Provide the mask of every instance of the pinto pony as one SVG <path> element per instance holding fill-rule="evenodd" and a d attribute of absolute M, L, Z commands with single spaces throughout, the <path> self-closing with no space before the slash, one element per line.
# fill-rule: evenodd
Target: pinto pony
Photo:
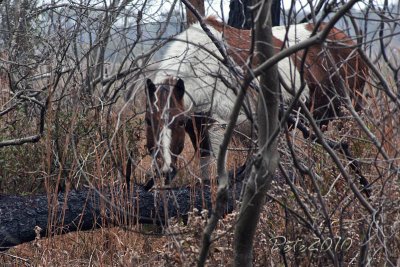
<path fill-rule="evenodd" d="M 147 105 L 146 112 L 147 136 L 147 147 L 158 163 L 159 172 L 171 177 L 175 174 L 177 157 L 183 151 L 185 132 L 189 135 L 195 149 L 200 151 L 201 165 L 205 165 L 213 153 L 217 157 L 226 124 L 237 96 L 232 88 L 239 86 L 240 78 L 229 70 L 222 62 L 220 52 L 199 24 L 194 24 L 173 39 L 159 63 L 153 77 L 146 82 Z M 343 32 L 333 27 L 330 31 L 326 41 L 320 45 L 314 45 L 281 60 L 278 64 L 281 80 L 287 90 L 282 89 L 282 100 L 288 104 L 296 91 L 302 90 L 300 101 L 306 101 L 315 118 L 323 125 L 332 117 L 340 113 L 339 107 L 342 97 L 349 96 L 357 110 L 361 109 L 362 94 L 368 69 L 357 53 L 357 45 Z M 211 32 L 220 43 L 224 45 L 228 56 L 237 64 L 238 69 L 244 69 L 250 53 L 251 31 L 236 29 L 226 25 L 213 18 L 207 18 L 205 22 Z M 273 28 L 273 41 L 277 52 L 287 47 L 309 38 L 314 28 L 313 23 L 291 25 L 288 30 L 281 26 Z M 239 114 L 238 125 L 246 125 L 241 129 L 250 129 L 251 127 L 244 111 Z M 203 175 L 207 177 L 208 173 L 203 170 Z M 326 26 L 321 24 L 319 31 Z"/>

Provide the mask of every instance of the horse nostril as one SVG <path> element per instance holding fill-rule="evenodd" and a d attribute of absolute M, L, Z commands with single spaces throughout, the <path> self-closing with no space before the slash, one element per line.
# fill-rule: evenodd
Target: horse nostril
<path fill-rule="evenodd" d="M 172 172 L 173 168 L 172 167 L 165 164 L 164 163 L 161 169 L 161 172 L 164 176 L 171 172 Z"/>

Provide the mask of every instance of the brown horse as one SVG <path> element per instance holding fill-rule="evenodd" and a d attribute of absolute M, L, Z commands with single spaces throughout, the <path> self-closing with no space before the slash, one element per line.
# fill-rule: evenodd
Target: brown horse
<path fill-rule="evenodd" d="M 217 156 L 226 124 L 237 95 L 230 88 L 238 86 L 239 80 L 220 60 L 221 56 L 215 45 L 198 24 L 195 24 L 174 38 L 161 60 L 153 80 L 148 79 L 146 84 L 147 100 L 146 118 L 147 128 L 147 147 L 156 160 L 159 171 L 168 177 L 172 177 L 176 170 L 175 164 L 178 156 L 183 151 L 185 134 L 188 133 L 195 149 L 200 149 L 202 166 L 208 162 L 211 155 Z M 282 80 L 291 90 L 282 90 L 282 98 L 287 104 L 292 98 L 295 91 L 302 89 L 302 100 L 307 102 L 315 118 L 324 124 L 332 117 L 340 113 L 339 107 L 343 97 L 350 97 L 357 110 L 361 107 L 363 89 L 367 75 L 367 68 L 356 52 L 356 45 L 343 31 L 333 28 L 324 44 L 310 46 L 307 51 L 300 51 L 282 60 L 278 64 Z M 249 56 L 251 32 L 246 30 L 240 30 L 227 26 L 213 18 L 208 18 L 206 22 L 213 35 L 225 46 L 227 53 L 239 67 L 243 68 Z M 313 24 L 300 24 L 291 26 L 288 32 L 285 27 L 273 27 L 274 43 L 277 51 L 309 38 L 314 28 Z M 244 111 L 238 117 L 238 124 L 245 125 L 242 129 L 251 129 Z M 203 178 L 209 174 L 204 169 Z M 322 24 L 319 30 L 326 26 Z"/>
<path fill-rule="evenodd" d="M 209 140 L 205 125 L 209 122 L 211 122 L 211 118 L 198 114 L 189 114 L 184 105 L 184 99 L 185 89 L 183 80 L 170 77 L 161 84 L 157 88 L 149 78 L 146 85 L 147 101 L 147 106 L 145 118 L 146 126 L 147 149 L 156 160 L 157 171 L 167 177 L 167 182 L 172 179 L 176 172 L 176 163 L 177 157 L 182 151 L 184 147 L 185 137 L 186 132 L 190 137 L 193 145 L 196 151 L 200 146 L 200 158 L 204 158 L 210 155 L 210 151 Z"/>

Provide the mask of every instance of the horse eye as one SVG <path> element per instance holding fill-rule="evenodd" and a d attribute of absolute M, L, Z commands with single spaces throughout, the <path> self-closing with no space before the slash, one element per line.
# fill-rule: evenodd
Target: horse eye
<path fill-rule="evenodd" d="M 178 126 L 181 127 L 185 127 L 185 120 L 182 120 L 178 121 Z"/>

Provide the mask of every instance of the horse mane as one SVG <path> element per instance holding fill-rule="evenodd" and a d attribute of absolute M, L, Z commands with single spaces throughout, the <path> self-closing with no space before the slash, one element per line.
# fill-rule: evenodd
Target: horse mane
<path fill-rule="evenodd" d="M 203 21 L 208 25 L 212 27 L 219 32 L 222 33 L 222 37 L 226 44 L 227 53 L 239 67 L 244 68 L 247 60 L 250 55 L 251 39 L 251 31 L 249 30 L 238 29 L 230 26 L 224 23 L 218 19 L 214 16 L 209 16 Z"/>

